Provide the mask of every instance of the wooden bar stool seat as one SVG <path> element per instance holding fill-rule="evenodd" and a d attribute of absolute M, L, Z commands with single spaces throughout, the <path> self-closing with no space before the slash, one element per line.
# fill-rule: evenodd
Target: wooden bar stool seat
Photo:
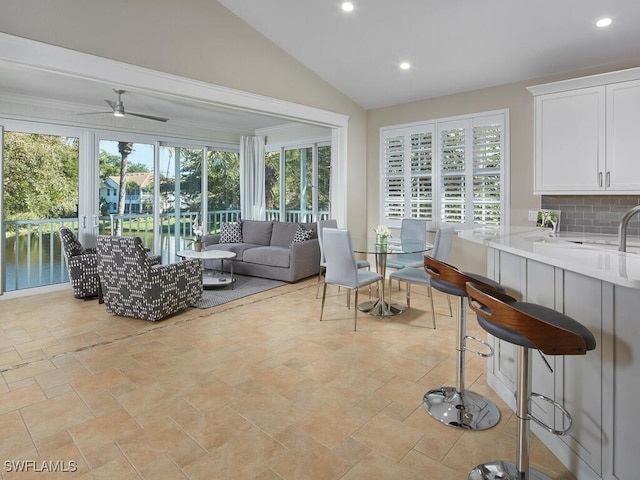
<path fill-rule="evenodd" d="M 549 480 L 549 477 L 538 471 L 529 468 L 529 447 L 530 425 L 529 420 L 533 420 L 551 433 L 562 436 L 571 430 L 572 422 L 569 413 L 556 402 L 539 394 L 531 393 L 531 380 L 529 376 L 529 349 L 537 349 L 548 355 L 584 355 L 587 351 L 595 349 L 597 343 L 591 332 L 576 320 L 552 309 L 532 303 L 520 302 L 508 295 L 473 283 L 467 283 L 468 304 L 477 315 L 478 321 L 482 328 L 495 337 L 518 346 L 516 406 L 517 428 L 516 462 L 496 461 L 480 464 L 471 471 L 468 480 L 493 480 L 497 479 L 530 480 Z M 555 430 L 530 414 L 529 403 L 531 395 L 548 402 L 560 410 L 567 417 L 569 427 L 561 431 Z"/>

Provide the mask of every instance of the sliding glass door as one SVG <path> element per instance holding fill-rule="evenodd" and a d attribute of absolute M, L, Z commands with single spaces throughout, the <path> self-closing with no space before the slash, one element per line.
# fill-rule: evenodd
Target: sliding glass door
<path fill-rule="evenodd" d="M 9 127 L 2 134 L 3 153 L 2 160 L 2 209 L 3 235 L 0 262 L 3 267 L 3 291 L 11 291 L 60 283 L 67 280 L 66 267 L 62 258 L 58 233 L 60 226 L 65 225 L 78 232 L 79 174 L 79 136 L 74 136 L 71 131 L 63 132 L 38 133 Z"/>

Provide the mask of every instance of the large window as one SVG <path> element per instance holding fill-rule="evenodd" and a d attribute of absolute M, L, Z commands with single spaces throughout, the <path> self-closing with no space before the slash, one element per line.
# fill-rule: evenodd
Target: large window
<path fill-rule="evenodd" d="M 440 223 L 457 223 L 463 228 L 472 228 L 476 226 L 498 226 L 503 223 L 508 207 L 508 152 L 507 146 L 508 130 L 507 111 L 499 111 L 408 125 L 381 128 L 382 191 L 381 222 L 399 228 L 402 217 L 426 219 L 436 225 Z"/>
<path fill-rule="evenodd" d="M 330 217 L 330 181 L 331 147 L 327 144 L 313 144 L 308 146 L 284 147 L 267 152 L 265 156 L 265 188 L 267 219 L 298 222 L 312 222 Z"/>

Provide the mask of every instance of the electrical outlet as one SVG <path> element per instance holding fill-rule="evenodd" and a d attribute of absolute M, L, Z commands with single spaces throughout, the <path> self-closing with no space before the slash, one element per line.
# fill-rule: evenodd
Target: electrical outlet
<path fill-rule="evenodd" d="M 530 210 L 529 212 L 528 210 L 528 221 L 533 221 L 533 222 L 537 221 L 537 217 L 538 211 L 534 211 Z"/>

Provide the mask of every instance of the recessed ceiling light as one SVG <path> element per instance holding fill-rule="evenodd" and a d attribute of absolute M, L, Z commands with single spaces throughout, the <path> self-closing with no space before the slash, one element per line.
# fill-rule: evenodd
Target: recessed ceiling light
<path fill-rule="evenodd" d="M 411 68 L 411 64 L 408 62 L 403 62 L 399 65 L 401 69 L 406 70 L 410 69 Z"/>
<path fill-rule="evenodd" d="M 343 2 L 341 6 L 342 10 L 346 12 L 350 12 L 354 10 L 354 4 L 351 2 Z"/>
<path fill-rule="evenodd" d="M 596 23 L 596 26 L 602 28 L 610 26 L 612 23 L 612 19 L 607 17 L 599 19 Z"/>

